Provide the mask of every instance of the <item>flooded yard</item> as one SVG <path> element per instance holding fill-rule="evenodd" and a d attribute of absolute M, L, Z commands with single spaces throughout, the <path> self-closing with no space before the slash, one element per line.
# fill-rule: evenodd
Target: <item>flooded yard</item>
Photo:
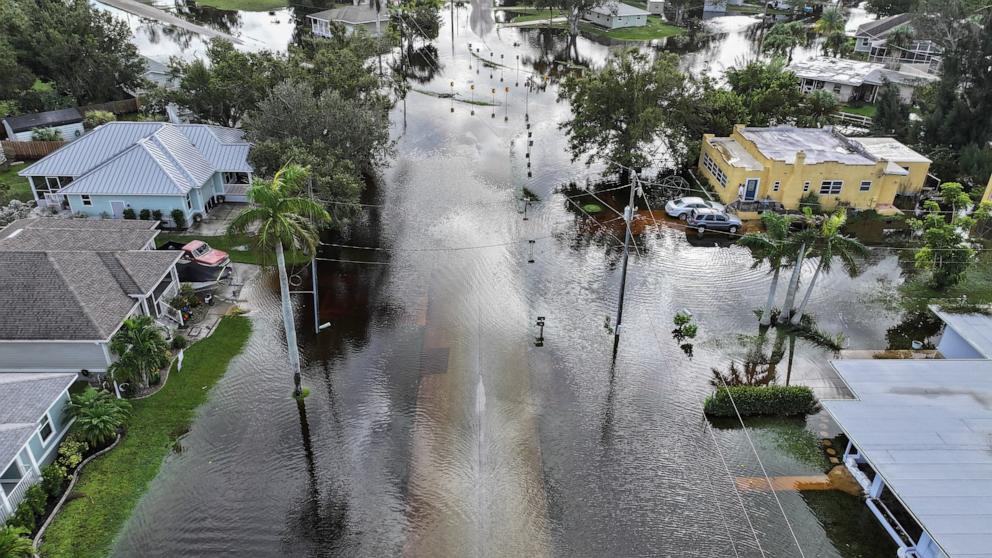
<path fill-rule="evenodd" d="M 754 311 L 764 305 L 769 279 L 764 269 L 752 269 L 749 252 L 718 236 L 690 237 L 673 222 L 643 211 L 630 264 L 620 342 L 614 357 L 612 326 L 619 289 L 622 227 L 595 225 L 560 189 L 598 172 L 571 161 L 558 125 L 570 115 L 552 83 L 544 91 L 523 88 L 527 76 L 551 73 L 552 63 L 600 64 L 609 48 L 581 38 L 571 59 L 566 39 L 550 31 L 498 28 L 486 0 L 477 0 L 445 14 L 435 57 L 423 58 L 423 81 L 391 113 L 398 154 L 366 197 L 360 219 L 328 241 L 318 272 L 319 320 L 333 325 L 317 335 L 310 295 L 298 295 L 297 316 L 304 361 L 304 382 L 313 391 L 301 410 L 291 398 L 277 292 L 272 273 L 246 287 L 256 331 L 245 354 L 235 360 L 183 442 L 184 451 L 169 458 L 115 545 L 115 556 L 480 556 L 883 557 L 895 550 L 858 497 L 834 490 L 772 490 L 747 478 L 823 475 L 832 467 L 816 441 L 838 434 L 823 413 L 803 420 L 749 421 L 749 438 L 738 423 L 710 423 L 701 412 L 714 372 L 779 347 L 773 382 L 809 385 L 823 398 L 847 395 L 828 364 L 834 352 L 805 340 L 760 333 Z M 836 271 L 821 278 L 809 304 L 821 331 L 844 336 L 848 349 L 886 348 L 888 331 L 903 318 L 881 302 L 902 279 L 897 254 L 878 250 L 858 278 Z M 683 55 L 688 68 L 721 70 L 749 52 L 751 16 L 708 19 L 713 35 L 703 49 Z M 250 22 L 281 19 L 266 40 L 272 49 L 291 38 L 289 11 L 240 15 L 231 32 L 260 37 Z M 672 317 L 685 308 L 700 326 L 690 356 L 671 335 Z M 177 38 L 144 31 L 134 28 L 144 54 L 184 53 Z M 511 87 L 494 108 L 428 95 L 452 91 L 468 99 L 471 85 L 482 92 Z M 484 57 L 513 61 L 502 72 L 481 66 L 468 45 Z M 524 188 L 538 199 L 525 208 Z M 543 317 L 543 343 L 535 343 Z"/>

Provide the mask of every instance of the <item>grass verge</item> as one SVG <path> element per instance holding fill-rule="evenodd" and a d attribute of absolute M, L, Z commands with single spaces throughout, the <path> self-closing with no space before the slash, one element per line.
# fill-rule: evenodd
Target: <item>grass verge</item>
<path fill-rule="evenodd" d="M 289 4 L 288 0 L 197 0 L 197 4 L 201 6 L 205 6 L 228 11 L 268 11 L 287 7 Z"/>
<path fill-rule="evenodd" d="M 665 22 L 663 18 L 652 14 L 647 20 L 647 25 L 640 27 L 633 27 L 607 30 L 588 23 L 580 23 L 580 30 L 592 36 L 603 37 L 615 40 L 636 41 L 647 41 L 677 35 L 683 33 L 684 29 Z"/>
<path fill-rule="evenodd" d="M 274 263 L 274 253 L 270 256 L 261 253 L 254 248 L 250 237 L 244 235 L 230 236 L 226 235 L 210 236 L 191 234 L 162 233 L 156 239 L 158 247 L 170 241 L 185 243 L 195 240 L 201 240 L 208 243 L 212 247 L 228 253 L 232 262 L 259 265 Z M 309 263 L 309 258 L 295 252 L 288 252 L 286 256 L 287 264 L 298 265 Z"/>
<path fill-rule="evenodd" d="M 563 12 L 559 10 L 540 10 L 530 13 L 516 12 L 510 22 L 515 23 L 521 23 L 545 20 L 550 20 L 551 18 L 564 16 Z"/>
<path fill-rule="evenodd" d="M 868 117 L 869 118 L 874 118 L 876 114 L 877 108 L 874 104 L 865 104 L 858 107 L 854 107 L 845 105 L 840 107 L 840 111 L 851 114 Z"/>
<path fill-rule="evenodd" d="M 30 185 L 27 178 L 18 176 L 17 173 L 25 168 L 25 164 L 12 164 L 7 170 L 0 170 L 0 183 L 4 183 L 10 187 L 8 195 L 10 199 L 15 199 L 26 202 L 34 199 L 30 189 Z M 0 195 L 0 202 L 5 200 Z"/>
<path fill-rule="evenodd" d="M 229 316 L 224 318 L 211 336 L 194 344 L 187 349 L 182 372 L 173 370 L 166 385 L 152 397 L 134 401 L 127 434 L 118 447 L 90 463 L 83 471 L 74 491 L 78 496 L 69 500 L 46 531 L 41 551 L 42 556 L 49 558 L 104 556 L 108 554 L 116 536 L 160 468 L 162 462 L 173 446 L 176 432 L 185 432 L 194 418 L 197 409 L 209 396 L 210 389 L 225 373 L 231 360 L 242 351 L 251 333 L 251 321 L 245 317 Z"/>

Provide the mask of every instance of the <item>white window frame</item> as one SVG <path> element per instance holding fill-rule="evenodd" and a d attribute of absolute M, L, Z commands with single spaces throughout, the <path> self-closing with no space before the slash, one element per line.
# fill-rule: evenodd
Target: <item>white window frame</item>
<path fill-rule="evenodd" d="M 61 187 L 60 181 L 59 177 L 55 176 L 49 177 L 49 176 L 44 177 L 46 187 L 49 191 L 54 192 L 58 191 Z M 50 181 L 52 181 L 53 179 L 56 185 L 53 187 Z"/>
<path fill-rule="evenodd" d="M 43 417 L 39 420 L 38 429 L 37 431 L 43 447 L 47 447 L 48 443 L 55 437 L 56 431 L 54 426 L 54 422 L 47 410 Z M 42 434 L 43 426 L 47 423 L 51 430 L 50 434 L 46 437 Z"/>
<path fill-rule="evenodd" d="M 842 180 L 822 180 L 819 191 L 819 195 L 839 196 L 841 194 L 844 184 Z"/>
<path fill-rule="evenodd" d="M 859 189 L 860 192 L 866 192 L 871 190 L 872 185 L 872 181 L 868 180 L 864 180 L 860 182 Z"/>
<path fill-rule="evenodd" d="M 91 207 L 92 207 L 93 203 L 92 202 L 91 196 L 86 194 L 84 194 L 80 196 L 82 206 Z"/>

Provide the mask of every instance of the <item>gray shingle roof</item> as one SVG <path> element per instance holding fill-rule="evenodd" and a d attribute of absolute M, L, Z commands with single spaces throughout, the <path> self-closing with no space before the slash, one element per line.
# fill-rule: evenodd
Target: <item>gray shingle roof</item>
<path fill-rule="evenodd" d="M 89 229 L 25 228 L 9 228 L 0 233 L 0 250 L 13 251 L 79 250 L 88 251 L 110 251 L 141 250 L 158 236 L 158 231 L 148 230 L 117 231 L 108 229 L 93 230 Z"/>
<path fill-rule="evenodd" d="M 137 304 L 136 296 L 147 295 L 182 255 L 177 252 L 138 251 L 126 252 L 78 252 L 62 251 L 32 252 L 0 251 L 0 306 L 8 316 L 19 316 L 25 318 L 0 320 L 0 340 L 106 340 L 112 335 Z"/>
<path fill-rule="evenodd" d="M 181 194 L 201 185 L 216 171 L 252 172 L 247 158 L 250 147 L 239 130 L 203 125 L 175 125 L 167 123 L 125 122 L 112 122 L 103 125 L 19 172 L 20 176 L 71 176 L 77 179 L 62 189 L 61 193 L 91 194 L 122 193 L 142 195 Z"/>
<path fill-rule="evenodd" d="M 349 5 L 322 11 L 309 15 L 308 17 L 325 21 L 334 21 L 352 24 L 372 23 L 376 21 L 376 11 L 368 4 L 362 4 L 358 5 Z M 379 16 L 381 21 L 388 20 L 388 11 L 384 8 Z"/>
<path fill-rule="evenodd" d="M 862 24 L 856 31 L 856 36 L 865 36 L 875 38 L 881 37 L 886 35 L 903 25 L 911 22 L 913 19 L 913 14 L 898 14 Z"/>
<path fill-rule="evenodd" d="M 147 221 L 137 220 L 110 219 L 52 218 L 30 218 L 16 220 L 0 231 L 0 237 L 6 231 L 12 231 L 19 228 L 46 229 L 80 229 L 126 231 L 155 230 L 159 222 L 152 220 Z"/>
<path fill-rule="evenodd" d="M 43 373 L 39 374 L 17 373 L 1 373 L 0 378 L 0 470 L 6 467 L 34 433 L 40 419 L 47 410 L 75 380 L 76 374 L 61 374 Z"/>
<path fill-rule="evenodd" d="M 78 123 L 83 121 L 83 116 L 77 108 L 63 109 L 45 112 L 8 117 L 3 120 L 11 127 L 14 133 L 20 132 L 29 131 L 35 128 L 44 127 L 51 127 L 74 123 Z"/>

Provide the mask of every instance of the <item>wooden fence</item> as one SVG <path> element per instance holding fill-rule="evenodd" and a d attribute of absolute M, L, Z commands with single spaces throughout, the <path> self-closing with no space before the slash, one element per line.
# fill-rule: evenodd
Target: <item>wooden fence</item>
<path fill-rule="evenodd" d="M 140 102 L 138 98 L 127 99 L 83 106 L 79 107 L 80 112 L 84 113 L 95 111 L 107 111 L 116 114 L 126 114 L 140 111 Z"/>
<path fill-rule="evenodd" d="M 0 146 L 8 160 L 39 159 L 55 151 L 67 143 L 63 141 L 9 141 L 5 140 L 0 142 Z"/>

